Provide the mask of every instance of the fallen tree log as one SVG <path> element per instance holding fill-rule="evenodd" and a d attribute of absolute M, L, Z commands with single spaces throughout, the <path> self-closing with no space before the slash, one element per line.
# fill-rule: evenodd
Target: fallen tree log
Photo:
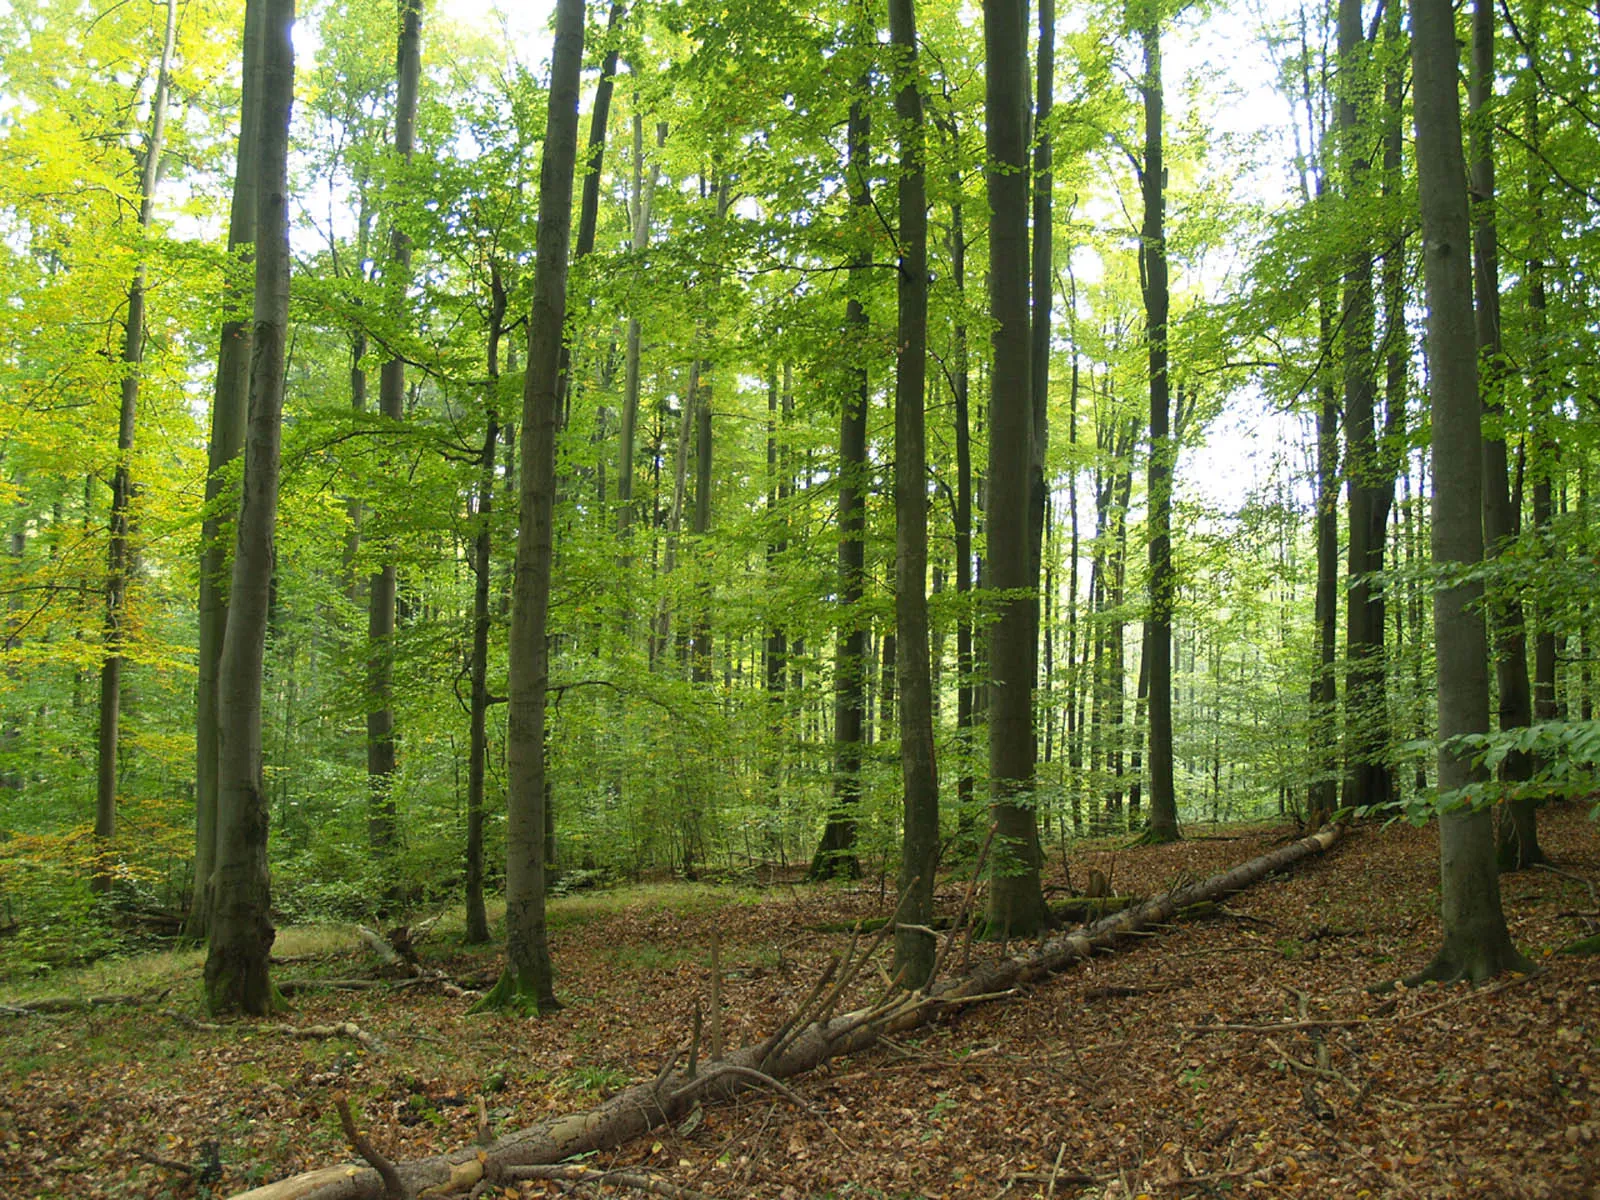
<path fill-rule="evenodd" d="M 1048 940 L 1032 954 L 1007 954 L 921 992 L 892 992 L 879 1004 L 830 1018 L 826 1002 L 809 1024 L 794 1018 L 765 1042 L 740 1048 L 696 1075 L 669 1062 L 655 1079 L 631 1086 L 590 1111 L 560 1117 L 501 1137 L 486 1146 L 474 1146 L 395 1166 L 406 1195 L 422 1200 L 468 1194 L 481 1183 L 496 1184 L 515 1180 L 517 1168 L 557 1163 L 575 1155 L 620 1146 L 662 1124 L 682 1119 L 696 1104 L 719 1100 L 805 1073 L 834 1058 L 864 1050 L 882 1039 L 1014 992 L 1017 986 L 1043 977 L 1142 934 L 1148 926 L 1166 923 L 1194 904 L 1221 899 L 1336 843 L 1343 826 L 1333 825 L 1205 880 L 1181 887 L 1077 931 Z M 296 1176 L 238 1194 L 233 1200 L 383 1200 L 390 1194 L 377 1170 L 349 1162 Z M 795 1017 L 803 1017 L 826 989 L 826 976 Z"/>

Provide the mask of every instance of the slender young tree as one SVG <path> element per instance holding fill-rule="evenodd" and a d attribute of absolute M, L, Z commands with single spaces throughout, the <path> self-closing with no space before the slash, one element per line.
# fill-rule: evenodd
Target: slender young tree
<path fill-rule="evenodd" d="M 228 240 L 230 272 L 225 282 L 219 352 L 213 392 L 199 577 L 196 706 L 196 846 L 193 893 L 184 931 L 186 938 L 200 940 L 206 936 L 211 912 L 211 877 L 216 854 L 218 762 L 218 670 L 228 612 L 224 526 L 224 472 L 243 451 L 249 399 L 252 327 L 246 315 L 250 292 L 246 285 L 254 249 L 257 155 L 237 153 Z M 255 145 L 258 79 L 250 68 L 257 60 L 245 53 L 238 140 L 239 147 Z M 262 20 L 262 5 L 247 3 L 242 43 L 248 47 L 256 40 L 251 23 Z"/>
<path fill-rule="evenodd" d="M 212 917 L 204 979 L 207 1007 L 213 1012 L 267 1013 L 282 1004 L 269 976 L 269 955 L 275 932 L 271 922 L 267 846 L 270 805 L 262 775 L 262 678 L 273 571 L 288 323 L 290 258 L 289 243 L 288 134 L 293 95 L 293 0 L 249 0 L 249 7 L 262 9 L 259 21 L 246 17 L 245 76 L 258 69 L 259 107 L 254 144 L 240 146 L 240 154 L 256 157 L 254 319 L 242 502 L 237 521 L 228 620 L 220 659 L 218 694 L 219 753 L 217 846 Z"/>
<path fill-rule="evenodd" d="M 95 837 L 100 854 L 91 880 L 94 891 L 109 892 L 112 880 L 108 843 L 115 833 L 120 711 L 127 613 L 127 589 L 134 554 L 129 539 L 133 492 L 132 464 L 145 336 L 146 267 L 141 261 L 135 268 L 128 292 L 123 344 L 116 463 L 113 475 L 105 595 L 104 658 L 101 664 Z M 166 0 L 164 30 L 148 134 L 143 148 L 139 187 L 138 224 L 141 233 L 150 230 L 164 146 L 167 107 L 177 23 L 177 0 Z"/>
<path fill-rule="evenodd" d="M 572 197 L 577 154 L 578 109 L 584 33 L 584 0 L 558 0 L 547 123 L 541 158 L 539 218 L 523 400 L 520 511 L 509 659 L 506 966 L 498 983 L 477 1007 L 533 1009 L 542 1014 L 557 1010 L 545 922 L 546 707 L 549 663 L 547 623 L 553 553 L 552 537 L 561 345 L 565 323 Z"/>
<path fill-rule="evenodd" d="M 935 940 L 924 931 L 932 922 L 934 882 L 939 846 L 938 781 L 934 746 L 926 584 L 928 551 L 925 401 L 927 322 L 927 213 L 924 165 L 924 107 L 918 79 L 917 37 L 914 0 L 889 0 L 889 21 L 899 145 L 899 240 L 897 368 L 895 402 L 896 622 L 895 643 L 901 766 L 904 795 L 902 857 L 894 972 L 904 987 L 917 988 L 927 983 L 933 966 Z"/>
<path fill-rule="evenodd" d="M 483 841 L 485 785 L 488 752 L 487 715 L 490 703 L 487 673 L 489 638 L 492 621 L 490 598 L 493 565 L 492 527 L 499 433 L 498 393 L 500 377 L 499 350 L 504 335 L 508 298 L 498 260 L 490 263 L 490 305 L 487 344 L 487 393 L 489 398 L 473 516 L 476 524 L 472 550 L 474 585 L 470 661 L 469 747 L 465 886 L 466 940 L 479 945 L 490 938 L 483 888 L 484 864 Z"/>
<path fill-rule="evenodd" d="M 393 792 L 396 758 L 393 689 L 398 573 L 391 553 L 369 581 L 367 757 L 369 796 L 369 844 L 376 850 L 389 850 L 396 836 L 396 810 Z M 409 164 L 413 155 L 420 76 L 420 34 L 423 0 L 398 0 L 399 22 L 396 57 L 397 86 L 393 150 L 399 163 Z M 390 241 L 386 283 L 394 306 L 402 304 L 410 273 L 412 247 L 397 205 L 390 212 Z M 379 407 L 384 418 L 397 423 L 405 417 L 406 362 L 398 353 L 382 363 L 379 388 Z"/>
<path fill-rule="evenodd" d="M 870 393 L 867 367 L 856 364 L 845 369 L 850 385 L 841 403 L 839 456 L 838 565 L 841 622 L 835 657 L 834 737 L 835 751 L 833 801 L 810 871 L 812 879 L 839 876 L 855 878 L 861 870 L 854 852 L 865 729 L 865 697 L 867 626 L 858 609 L 864 591 L 867 470 L 867 411 Z M 864 97 L 859 94 L 851 103 L 847 131 L 847 174 L 853 227 L 859 235 L 873 206 L 870 184 L 870 121 Z M 865 242 L 852 253 L 845 324 L 853 345 L 864 346 L 868 315 L 861 299 L 870 267 L 870 254 Z M 870 89 L 870 76 L 861 78 L 860 94 Z"/>
<path fill-rule="evenodd" d="M 1143 90 L 1145 130 L 1143 163 L 1140 175 L 1144 208 L 1140 253 L 1148 353 L 1150 412 L 1150 452 L 1147 469 L 1149 520 L 1149 612 L 1144 653 L 1149 659 L 1149 728 L 1150 814 L 1147 835 L 1152 841 L 1169 842 L 1179 837 L 1175 791 L 1173 747 L 1171 621 L 1174 589 L 1170 538 L 1172 474 L 1177 449 L 1169 431 L 1171 409 L 1167 343 L 1169 300 L 1168 260 L 1165 233 L 1165 169 L 1163 157 L 1163 87 L 1161 73 L 1161 17 L 1159 0 L 1142 0 L 1139 32 L 1144 54 Z"/>
<path fill-rule="evenodd" d="M 996 850 L 986 916 L 992 930 L 1026 937 L 1037 930 L 1045 914 L 1040 878 L 1041 857 L 1034 800 L 1033 676 L 1035 659 L 1029 520 L 1033 414 L 1030 382 L 1026 19 L 1023 0 L 984 0 L 987 190 L 990 208 L 989 275 L 993 360 L 989 416 L 988 501 L 986 512 L 988 555 L 986 582 L 1003 597 L 994 603 L 996 618 L 990 627 L 989 756 L 991 815 L 996 828 Z"/>
<path fill-rule="evenodd" d="M 1437 759 L 1439 789 L 1445 797 L 1485 777 L 1455 738 L 1489 731 L 1488 646 L 1481 606 L 1482 586 L 1467 576 L 1483 560 L 1481 418 L 1472 294 L 1468 197 L 1457 86 L 1458 59 L 1451 0 L 1411 0 L 1414 111 L 1427 309 L 1427 355 L 1431 401 L 1433 471 L 1432 558 L 1441 579 L 1434 592 L 1439 749 Z M 1487 810 L 1460 808 L 1440 812 L 1442 948 L 1432 962 L 1408 982 L 1486 979 L 1506 969 L 1529 970 L 1532 965 L 1513 947 L 1501 908 L 1492 818 Z"/>

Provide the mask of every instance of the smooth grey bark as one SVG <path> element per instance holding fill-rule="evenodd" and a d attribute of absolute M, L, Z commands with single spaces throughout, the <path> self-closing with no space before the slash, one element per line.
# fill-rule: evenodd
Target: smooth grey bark
<path fill-rule="evenodd" d="M 553 517 L 560 353 L 566 310 L 572 191 L 576 165 L 579 95 L 584 33 L 584 0 L 558 0 L 547 123 L 541 159 L 539 216 L 522 413 L 521 490 L 509 657 L 506 967 L 498 983 L 478 1007 L 513 1007 L 547 1013 L 561 1007 L 555 995 L 545 920 L 546 707 L 549 665 L 547 622 L 553 555 Z"/>
<path fill-rule="evenodd" d="M 393 700 L 397 588 L 397 570 L 391 553 L 370 580 L 367 661 L 367 768 L 369 795 L 368 837 L 371 848 L 382 851 L 392 848 L 396 835 L 396 810 L 393 792 L 396 758 Z M 398 0 L 398 30 L 396 61 L 397 87 L 393 149 L 396 158 L 408 166 L 413 155 L 420 77 L 420 34 L 423 0 Z M 390 205 L 390 244 L 385 283 L 394 310 L 402 308 L 410 276 L 411 240 L 403 228 L 400 204 Z M 406 393 L 406 362 L 398 354 L 382 362 L 379 387 L 379 409 L 384 418 L 395 423 L 403 419 Z"/>
<path fill-rule="evenodd" d="M 220 660 L 218 692 L 219 749 L 217 858 L 214 873 L 214 902 L 204 980 L 207 1009 L 261 1015 L 281 1005 L 269 975 L 269 953 L 275 934 L 271 919 L 267 848 L 270 807 L 262 777 L 262 676 L 273 572 L 289 299 L 288 131 L 293 97 L 293 0 L 249 0 L 248 8 L 261 7 L 259 23 L 246 15 L 246 29 L 257 38 L 246 45 L 245 73 L 259 69 L 259 117 L 254 144 L 240 146 L 240 155 L 256 156 L 256 259 L 250 388 L 242 500 L 236 527 L 229 614 Z"/>
<path fill-rule="evenodd" d="M 248 409 L 253 329 L 246 307 L 251 301 L 251 287 L 246 284 L 254 259 L 257 157 L 237 150 L 228 239 L 229 271 L 224 283 L 223 314 L 212 400 L 198 586 L 195 791 L 196 837 L 193 892 L 183 936 L 198 941 L 207 935 L 212 907 L 211 881 L 217 852 L 218 734 L 218 670 L 228 614 L 226 579 L 225 518 L 224 474 L 243 451 Z M 257 143 L 258 83 L 253 53 L 240 56 L 244 64 L 238 142 L 239 150 Z M 252 24 L 262 20 L 262 5 L 247 4 L 242 42 L 246 47 L 257 41 Z"/>
<path fill-rule="evenodd" d="M 996 830 L 986 917 L 992 931 L 1029 937 L 1045 918 L 1034 790 L 1033 693 L 1036 587 L 1033 577 L 1029 530 L 1033 452 L 1033 418 L 1030 364 L 1026 19 L 1022 0 L 984 0 L 987 191 L 990 206 L 989 289 L 993 358 L 990 401 L 986 520 L 988 551 L 985 582 L 1006 598 L 997 600 L 989 633 L 989 761 L 991 818 Z"/>
<path fill-rule="evenodd" d="M 1150 406 L 1150 452 L 1147 468 L 1149 519 L 1149 614 L 1144 652 L 1149 660 L 1149 733 L 1150 811 L 1147 837 L 1157 842 L 1175 841 L 1179 835 L 1175 792 L 1173 750 L 1171 625 L 1174 586 L 1170 537 L 1172 474 L 1177 449 L 1169 428 L 1171 407 L 1167 341 L 1169 304 L 1168 266 L 1165 233 L 1165 171 L 1163 155 L 1163 87 L 1161 75 L 1160 14 L 1155 0 L 1149 0 L 1139 33 L 1144 53 L 1143 83 L 1145 133 L 1141 183 L 1144 205 L 1140 257 L 1146 319 Z"/>
<path fill-rule="evenodd" d="M 926 585 L 928 504 L 925 420 L 927 316 L 927 212 L 924 161 L 924 105 L 918 82 L 917 38 L 914 0 L 888 0 L 899 149 L 898 237 L 900 252 L 897 293 L 894 492 L 896 520 L 895 631 L 884 647 L 894 646 L 903 802 L 903 833 L 893 973 L 904 987 L 920 988 L 930 980 L 937 945 L 925 929 L 932 924 L 939 837 L 938 781 L 934 742 Z"/>
<path fill-rule="evenodd" d="M 115 835 L 120 713 L 128 582 L 134 558 L 129 539 L 133 491 L 132 466 L 144 344 L 146 269 L 142 261 L 135 266 L 128 292 L 123 344 L 116 463 L 113 476 L 105 591 L 104 656 L 101 667 L 97 746 L 97 783 L 94 836 L 97 855 L 90 884 L 97 893 L 109 892 L 112 881 L 109 841 Z M 143 150 L 139 189 L 138 226 L 141 233 L 149 231 L 164 148 L 166 116 L 177 21 L 177 0 L 167 0 L 164 31 L 148 135 Z"/>
<path fill-rule="evenodd" d="M 1488 646 L 1481 606 L 1482 586 L 1463 577 L 1483 560 L 1481 418 L 1472 294 L 1467 178 L 1463 156 L 1457 77 L 1458 62 L 1451 0 L 1411 0 L 1413 92 L 1427 307 L 1427 350 L 1432 421 L 1433 500 L 1432 559 L 1440 578 L 1434 593 L 1439 748 L 1437 758 L 1439 790 L 1444 797 L 1483 780 L 1484 773 L 1452 738 L 1489 731 Z M 1507 969 L 1528 970 L 1532 965 L 1513 947 L 1502 911 L 1490 812 L 1460 808 L 1440 813 L 1442 947 L 1434 960 L 1412 980 L 1485 979 Z"/>
<path fill-rule="evenodd" d="M 1493 128 L 1495 12 L 1491 0 L 1474 0 L 1469 78 L 1471 216 L 1473 225 L 1474 310 L 1483 412 L 1483 524 L 1486 555 L 1491 559 L 1501 557 L 1520 534 L 1520 514 L 1512 496 L 1504 424 L 1506 415 L 1503 392 L 1508 375 L 1501 330 L 1499 248 Z M 1515 588 L 1498 579 L 1488 590 L 1496 674 L 1497 724 L 1502 732 L 1528 727 L 1533 718 L 1523 607 Z M 1523 869 L 1546 859 L 1538 843 L 1536 804 L 1531 797 L 1508 800 L 1498 813 L 1497 860 L 1502 870 Z M 1513 788 L 1532 779 L 1535 764 L 1531 753 L 1513 750 L 1502 764 L 1500 780 Z"/>
<path fill-rule="evenodd" d="M 835 650 L 833 795 L 823 834 L 810 866 L 810 878 L 859 877 L 861 867 L 854 853 L 865 727 L 866 622 L 857 610 L 864 591 L 864 538 L 867 477 L 866 435 L 869 382 L 865 366 L 850 366 L 844 371 L 849 384 L 841 403 L 839 452 L 838 559 L 840 624 Z M 859 95 L 850 106 L 847 134 L 848 154 L 847 173 L 853 228 L 860 237 L 873 204 L 870 189 L 870 120 L 865 102 Z M 870 260 L 867 250 L 853 249 L 849 268 L 852 289 L 846 305 L 846 336 L 851 345 L 864 345 L 868 316 L 858 297 L 864 286 Z M 870 89 L 870 78 L 860 80 L 862 93 Z"/>

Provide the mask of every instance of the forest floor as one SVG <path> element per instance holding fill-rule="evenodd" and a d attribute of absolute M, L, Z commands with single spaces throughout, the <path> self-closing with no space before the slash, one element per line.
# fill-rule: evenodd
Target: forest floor
<path fill-rule="evenodd" d="M 1550 953 L 1592 931 L 1600 906 L 1600 827 L 1578 808 L 1543 813 L 1540 835 L 1559 873 L 1537 869 L 1503 879 L 1506 911 L 1517 945 L 1545 969 L 1488 984 L 1368 994 L 1365 985 L 1422 967 L 1437 946 L 1437 838 L 1432 829 L 1362 827 L 1328 852 L 1232 898 L 1224 907 L 1025 990 L 792 1081 L 808 1111 L 758 1091 L 588 1161 L 595 1168 L 630 1166 L 719 1197 L 1161 1198 L 1231 1196 L 1600 1197 L 1600 959 Z M 287 1021 L 299 1026 L 351 1020 L 383 1043 L 290 1039 L 246 1022 L 197 1031 L 200 957 L 192 952 L 104 966 L 75 979 L 81 990 L 171 989 L 139 1006 L 0 1016 L 0 1195 L 7 1197 L 214 1197 L 349 1157 L 332 1099 L 347 1092 L 374 1144 L 397 1161 L 471 1143 L 482 1093 L 496 1133 L 589 1107 L 628 1083 L 652 1077 L 708 1001 L 708 948 L 719 933 L 729 1044 L 766 1036 L 800 1001 L 849 935 L 827 930 L 886 911 L 877 885 L 739 887 L 671 884 L 583 894 L 552 903 L 552 949 L 566 1010 L 543 1020 L 464 1015 L 468 1003 L 425 986 L 296 993 Z M 1249 859 L 1292 836 L 1290 828 L 1196 828 L 1177 846 L 1124 849 L 1103 840 L 1068 847 L 1073 879 L 1099 866 L 1121 892 L 1153 893 Z M 373 978 L 373 958 L 347 931 L 284 930 L 276 979 Z M 491 981 L 499 956 L 437 931 L 423 947 L 424 961 L 462 981 Z M 214 1141 L 222 1172 L 212 1183 L 153 1159 L 199 1167 Z M 532 1182 L 495 1195 L 554 1196 L 572 1185 Z M 0 1003 L 38 996 L 46 985 L 0 985 Z M 939 892 L 942 910 L 955 913 L 966 884 L 953 878 Z"/>

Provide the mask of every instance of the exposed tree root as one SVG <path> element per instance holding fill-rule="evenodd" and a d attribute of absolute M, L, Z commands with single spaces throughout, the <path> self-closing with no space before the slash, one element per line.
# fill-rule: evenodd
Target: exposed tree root
<path fill-rule="evenodd" d="M 622 1091 L 591 1111 L 557 1118 L 498 1138 L 487 1147 L 468 1147 L 396 1167 L 404 1186 L 417 1196 L 442 1197 L 470 1194 L 481 1182 L 515 1178 L 518 1170 L 555 1163 L 581 1153 L 619 1146 L 663 1123 L 678 1120 L 697 1103 L 707 1103 L 804 1073 L 831 1059 L 866 1049 L 882 1039 L 1015 992 L 1017 986 L 1046 976 L 1169 921 L 1196 903 L 1222 898 L 1335 843 L 1343 829 L 1336 824 L 1202 882 L 1182 887 L 1081 930 L 1048 940 L 1030 955 L 1008 954 L 982 964 L 968 974 L 907 993 L 891 981 L 877 1003 L 833 1017 L 838 1000 L 877 947 L 889 925 L 880 930 L 865 952 L 832 964 L 795 1014 L 764 1042 L 735 1050 L 698 1080 L 674 1066 L 671 1056 L 656 1077 Z M 340 1164 L 241 1193 L 235 1200 L 383 1200 L 384 1182 L 375 1170 Z"/>

